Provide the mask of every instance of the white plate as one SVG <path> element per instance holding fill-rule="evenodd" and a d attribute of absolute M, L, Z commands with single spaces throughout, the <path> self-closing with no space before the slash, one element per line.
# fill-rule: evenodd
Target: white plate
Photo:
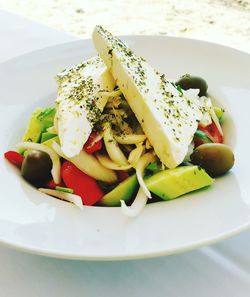
<path fill-rule="evenodd" d="M 46 196 L 38 192 L 21 178 L 19 172 L 2 158 L 4 152 L 14 147 L 24 130 L 31 111 L 38 106 L 53 105 L 56 94 L 56 86 L 53 76 L 61 70 L 96 54 L 90 40 L 75 42 L 48 48 L 18 57 L 0 65 L 0 108 L 1 112 L 0 123 L 0 173 L 0 234 L 1 242 L 11 247 L 39 254 L 62 258 L 104 260 L 143 258 L 176 253 L 195 248 L 205 244 L 210 244 L 239 232 L 250 226 L 250 183 L 249 176 L 250 160 L 249 156 L 250 100 L 250 58 L 247 54 L 225 47 L 205 42 L 175 38 L 161 37 L 126 37 L 125 39 L 130 46 L 143 56 L 157 69 L 171 77 L 178 77 L 186 72 L 202 76 L 208 81 L 210 92 L 226 110 L 224 129 L 226 142 L 232 146 L 235 153 L 236 163 L 231 173 L 218 179 L 211 188 L 187 195 L 180 199 L 148 205 L 138 218 L 128 218 L 122 215 L 119 208 L 109 208 L 89 207 L 82 211 L 72 205 Z"/>

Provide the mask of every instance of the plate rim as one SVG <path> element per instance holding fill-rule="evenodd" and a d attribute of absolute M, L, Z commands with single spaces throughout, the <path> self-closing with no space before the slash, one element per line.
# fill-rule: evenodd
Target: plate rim
<path fill-rule="evenodd" d="M 157 257 L 177 254 L 199 248 L 208 245 L 213 244 L 221 240 L 224 240 L 245 231 L 250 229 L 250 221 L 234 228 L 227 232 L 223 232 L 205 239 L 182 245 L 171 249 L 158 249 L 154 251 L 140 252 L 141 253 L 136 252 L 117 254 L 113 253 L 113 255 L 98 255 L 82 253 L 74 253 L 59 251 L 55 251 L 51 249 L 41 248 L 32 245 L 16 243 L 1 238 L 0 243 L 1 245 L 15 250 L 29 253 L 44 256 L 62 259 L 80 260 L 99 261 L 107 261 L 128 260 L 152 258 Z M 241 55 L 243 54 L 248 58 L 250 58 L 250 53 L 228 46 L 214 42 L 197 39 L 182 37 L 151 35 L 121 35 L 120 38 L 127 39 L 132 38 L 137 39 L 149 39 L 154 38 L 158 39 L 179 40 L 184 40 L 190 42 L 208 44 L 211 46 L 216 46 L 226 50 L 230 50 Z M 44 47 L 36 50 L 30 51 L 3 61 L 0 63 L 0 67 L 5 64 L 7 64 L 31 55 L 38 55 L 44 51 L 49 50 L 53 51 L 62 48 L 67 48 L 72 46 L 77 47 L 82 44 L 91 42 L 91 39 L 85 39 L 81 40 L 77 40 Z"/>

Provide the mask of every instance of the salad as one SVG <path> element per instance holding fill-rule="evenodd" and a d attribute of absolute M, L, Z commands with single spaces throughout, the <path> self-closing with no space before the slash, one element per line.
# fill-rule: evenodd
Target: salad
<path fill-rule="evenodd" d="M 214 105 L 209 95 L 207 82 L 201 77 L 186 74 L 177 80 L 171 80 L 151 67 L 143 58 L 136 55 L 127 45 L 100 26 L 96 26 L 92 36 L 98 55 L 80 64 L 64 70 L 56 76 L 58 89 L 54 107 L 37 108 L 32 114 L 21 142 L 17 143 L 17 151 L 9 151 L 5 153 L 5 158 L 20 169 L 22 177 L 43 193 L 72 203 L 83 209 L 83 205 L 120 206 L 123 213 L 129 216 L 137 216 L 143 209 L 147 203 L 177 198 L 187 193 L 212 185 L 215 177 L 222 175 L 232 168 L 234 161 L 233 151 L 223 143 L 223 109 Z"/>

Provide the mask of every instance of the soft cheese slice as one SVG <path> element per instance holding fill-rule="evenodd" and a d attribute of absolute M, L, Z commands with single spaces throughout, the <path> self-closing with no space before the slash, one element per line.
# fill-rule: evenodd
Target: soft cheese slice
<path fill-rule="evenodd" d="M 79 154 L 84 144 L 87 140 L 90 134 L 94 124 L 99 118 L 107 101 L 107 97 L 100 96 L 102 92 L 109 92 L 113 91 L 115 84 L 114 79 L 103 62 L 99 57 L 94 57 L 81 64 L 65 70 L 57 75 L 58 87 L 57 107 L 56 122 L 56 126 L 60 141 L 62 150 L 65 155 L 70 158 Z"/>
<path fill-rule="evenodd" d="M 198 125 L 199 120 L 203 118 L 196 91 L 190 96 L 190 92 L 187 93 L 177 89 L 175 85 L 167 80 L 164 75 L 161 75 L 150 66 L 143 58 L 139 57 L 122 42 L 100 26 L 97 26 L 93 33 L 93 38 L 94 44 L 99 54 L 111 72 L 118 86 L 123 93 L 131 108 L 135 114 L 157 155 L 164 164 L 169 168 L 173 168 L 179 165 L 184 159 Z"/>

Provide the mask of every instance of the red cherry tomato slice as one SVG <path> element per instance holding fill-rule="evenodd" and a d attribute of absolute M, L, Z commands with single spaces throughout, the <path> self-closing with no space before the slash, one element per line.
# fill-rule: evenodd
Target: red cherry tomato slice
<path fill-rule="evenodd" d="M 64 187 L 65 187 L 65 184 L 62 182 L 58 183 L 60 184 L 55 184 L 54 180 L 52 179 L 46 184 L 46 188 L 55 189 L 56 189 L 57 186 Z"/>
<path fill-rule="evenodd" d="M 198 129 L 202 131 L 207 134 L 210 139 L 215 143 L 223 143 L 223 137 L 220 133 L 217 127 L 213 121 L 211 124 L 205 127 L 203 127 L 200 125 L 199 124 Z"/>
<path fill-rule="evenodd" d="M 70 188 L 74 190 L 74 194 L 79 195 L 82 199 L 83 204 L 91 206 L 101 199 L 104 195 L 103 191 L 95 179 L 87 175 L 78 169 L 75 165 L 68 161 L 65 161 L 62 166 L 61 169 L 61 175 L 66 187 Z"/>
<path fill-rule="evenodd" d="M 24 156 L 23 156 L 17 152 L 15 151 L 9 151 L 5 153 L 4 152 L 4 157 L 11 163 L 19 168 L 21 168 L 23 160 L 24 160 Z"/>
<path fill-rule="evenodd" d="M 102 149 L 103 143 L 101 139 L 98 140 L 98 134 L 94 132 L 92 132 L 89 137 L 87 141 L 84 146 L 84 150 L 89 154 L 93 154 L 93 153 Z"/>

